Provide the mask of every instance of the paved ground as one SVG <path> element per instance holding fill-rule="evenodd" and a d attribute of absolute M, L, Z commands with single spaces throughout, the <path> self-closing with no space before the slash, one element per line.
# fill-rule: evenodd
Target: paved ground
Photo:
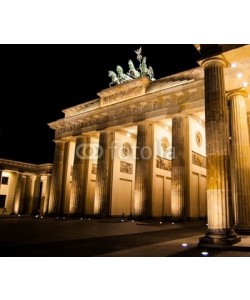
<path fill-rule="evenodd" d="M 118 257 L 151 257 L 182 256 L 186 257 L 213 256 L 250 256 L 250 237 L 243 237 L 242 242 L 236 247 L 228 249 L 201 249 L 197 248 L 199 237 L 203 236 L 206 231 L 206 226 L 203 221 L 192 221 L 183 223 L 173 224 L 169 222 L 161 224 L 159 220 L 142 221 L 125 221 L 123 222 L 119 219 L 106 219 L 102 220 L 82 219 L 64 219 L 24 217 L 6 217 L 0 216 L 0 256 L 5 257 L 76 257 L 95 256 Z"/>

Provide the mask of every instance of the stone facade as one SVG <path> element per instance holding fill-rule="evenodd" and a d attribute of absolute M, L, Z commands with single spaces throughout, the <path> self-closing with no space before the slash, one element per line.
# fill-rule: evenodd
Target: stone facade
<path fill-rule="evenodd" d="M 249 232 L 249 194 L 247 186 L 249 169 L 248 162 L 249 154 L 249 115 L 250 49 L 249 45 L 225 47 L 219 46 L 215 52 L 200 45 L 197 49 L 206 56 L 199 61 L 200 67 L 153 81 L 145 77 L 139 78 L 99 92 L 98 99 L 64 110 L 65 117 L 48 125 L 55 131 L 56 151 L 50 196 L 49 212 L 57 214 L 82 214 L 108 216 L 127 215 L 131 214 L 138 217 L 161 217 L 168 215 L 175 219 L 208 217 L 208 231 L 205 237 L 201 239 L 200 244 L 232 244 L 239 240 L 233 229 Z M 85 135 L 89 137 L 89 150 L 86 156 L 79 158 L 76 150 Z M 79 203 L 83 203 L 84 208 L 78 209 Z M 241 96 L 237 94 L 240 90 Z"/>

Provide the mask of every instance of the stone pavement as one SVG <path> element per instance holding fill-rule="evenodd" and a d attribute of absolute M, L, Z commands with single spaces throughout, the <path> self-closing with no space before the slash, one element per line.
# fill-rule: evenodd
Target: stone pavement
<path fill-rule="evenodd" d="M 5 217 L 0 217 L 0 256 L 5 257 L 88 257 L 92 256 L 105 257 L 171 257 L 175 256 L 180 257 L 221 256 L 250 256 L 250 237 L 247 236 L 243 237 L 241 242 L 233 247 L 218 249 L 201 249 L 197 248 L 199 237 L 203 236 L 206 231 L 206 226 L 203 221 L 192 221 L 181 223 L 172 224 L 172 222 L 160 223 L 160 220 L 136 221 L 126 221 L 122 222 L 120 218 L 113 218 L 98 220 L 88 219 L 74 219 L 38 218 L 28 216 L 14 217 Z"/>

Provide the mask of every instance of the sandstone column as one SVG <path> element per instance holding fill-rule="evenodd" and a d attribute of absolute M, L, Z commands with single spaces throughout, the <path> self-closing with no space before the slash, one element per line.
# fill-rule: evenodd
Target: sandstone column
<path fill-rule="evenodd" d="M 34 201 L 35 195 L 35 186 L 37 178 L 37 176 L 33 176 L 31 177 L 30 178 L 30 183 L 29 198 L 28 209 L 28 213 L 32 213 L 32 209 Z"/>
<path fill-rule="evenodd" d="M 47 214 L 48 212 L 49 198 L 51 183 L 51 174 L 47 174 L 43 176 L 42 177 L 43 186 L 42 189 L 42 198 L 41 213 L 43 214 Z"/>
<path fill-rule="evenodd" d="M 150 124 L 146 123 L 139 123 L 137 127 L 137 134 L 136 157 L 135 182 L 134 210 L 134 216 L 145 217 L 151 216 L 152 205 L 151 200 L 151 192 L 149 184 L 149 179 L 151 182 L 152 178 L 150 176 L 150 162 L 152 158 L 152 151 L 149 134 L 150 132 Z"/>
<path fill-rule="evenodd" d="M 184 136 L 184 115 L 175 115 L 172 119 L 172 147 L 174 151 L 172 161 L 171 196 L 171 214 L 172 218 L 177 220 L 184 218 L 184 201 L 185 193 L 184 195 L 185 187 L 185 153 L 184 149 L 185 145 Z"/>
<path fill-rule="evenodd" d="M 20 173 L 18 173 L 17 176 L 16 183 L 14 200 L 13 207 L 13 213 L 17 214 L 22 212 L 23 208 L 23 201 L 25 190 L 26 180 L 26 176 L 25 176 Z"/>
<path fill-rule="evenodd" d="M 22 174 L 18 173 L 16 175 L 16 181 L 15 192 L 13 204 L 13 212 L 14 214 L 18 214 L 19 213 L 20 193 L 21 195 L 21 182 Z"/>
<path fill-rule="evenodd" d="M 85 204 L 86 199 L 87 177 L 86 170 L 88 166 L 88 159 L 89 161 L 88 152 L 88 148 L 90 144 L 90 137 L 84 136 L 78 136 L 76 139 L 76 143 L 75 150 L 73 170 L 72 179 L 71 191 L 70 202 L 70 213 L 75 215 L 85 213 L 86 202 Z"/>
<path fill-rule="evenodd" d="M 1 189 L 2 177 L 2 169 L 0 169 L 0 187 Z"/>
<path fill-rule="evenodd" d="M 63 178 L 65 149 L 66 143 L 65 141 L 56 141 L 54 161 L 53 165 L 52 176 L 51 189 L 49 203 L 49 213 L 52 214 L 60 214 L 60 211 L 62 203 L 62 194 L 63 196 L 62 189 Z"/>
<path fill-rule="evenodd" d="M 23 213 L 31 213 L 32 211 L 32 207 L 34 198 L 35 184 L 36 176 L 26 177 L 26 183 L 24 199 L 23 206 Z"/>
<path fill-rule="evenodd" d="M 110 193 L 111 189 L 111 182 L 112 160 L 112 148 L 113 134 L 109 132 L 100 132 L 99 143 L 98 159 L 97 168 L 96 182 L 95 197 L 94 210 L 95 214 L 105 217 L 109 216 L 110 214 L 111 205 L 110 201 L 111 197 Z"/>
<path fill-rule="evenodd" d="M 233 229 L 232 218 L 232 202 L 230 182 L 229 140 L 229 127 L 227 105 L 225 96 L 224 71 L 225 62 L 221 59 L 217 58 L 212 58 L 203 62 L 203 66 L 205 71 L 205 106 L 206 128 L 207 163 L 207 192 L 208 226 L 208 230 L 204 238 L 200 238 L 200 246 L 208 244 L 233 244 L 240 241 Z"/>
<path fill-rule="evenodd" d="M 236 225 L 235 228 L 237 232 L 241 233 L 250 234 L 250 165 L 250 149 L 248 127 L 245 97 L 248 95 L 242 90 L 232 92 L 227 96 L 230 101 L 230 108 L 231 130 L 231 138 L 232 160 L 232 169 L 234 174 L 235 186 Z"/>
<path fill-rule="evenodd" d="M 247 113 L 247 118 L 248 128 L 249 140 L 250 142 L 250 113 Z"/>
<path fill-rule="evenodd" d="M 27 176 L 23 175 L 21 179 L 21 189 L 20 196 L 19 209 L 19 213 L 25 213 L 24 209 L 25 207 L 26 194 L 27 184 Z"/>

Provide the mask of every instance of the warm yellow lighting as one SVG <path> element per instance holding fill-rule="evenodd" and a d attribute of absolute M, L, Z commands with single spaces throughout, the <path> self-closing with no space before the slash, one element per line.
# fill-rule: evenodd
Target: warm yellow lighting
<path fill-rule="evenodd" d="M 182 246 L 183 247 L 187 247 L 189 245 L 187 243 L 183 243 Z"/>
<path fill-rule="evenodd" d="M 242 85 L 242 87 L 247 87 L 248 86 L 248 82 L 243 82 Z"/>
<path fill-rule="evenodd" d="M 237 79 L 238 77 L 239 79 L 243 77 L 243 74 L 242 73 L 238 73 L 237 75 Z"/>
<path fill-rule="evenodd" d="M 127 133 L 126 136 L 129 137 L 132 135 L 129 133 Z"/>
<path fill-rule="evenodd" d="M 232 63 L 230 66 L 233 68 L 236 68 L 237 66 L 237 64 L 236 63 Z"/>

